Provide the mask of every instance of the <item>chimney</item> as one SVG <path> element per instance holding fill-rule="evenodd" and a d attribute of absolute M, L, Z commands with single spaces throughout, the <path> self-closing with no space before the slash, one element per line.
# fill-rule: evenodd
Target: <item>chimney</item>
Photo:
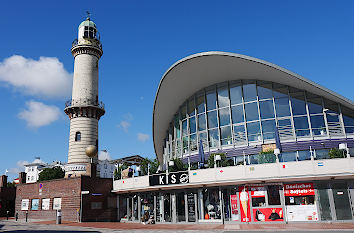
<path fill-rule="evenodd" d="M 23 184 L 26 183 L 26 173 L 24 172 L 20 172 L 19 175 L 19 184 Z"/>
<path fill-rule="evenodd" d="M 2 188 L 6 188 L 7 186 L 7 176 L 6 175 L 2 175 L 0 178 L 0 187 Z"/>

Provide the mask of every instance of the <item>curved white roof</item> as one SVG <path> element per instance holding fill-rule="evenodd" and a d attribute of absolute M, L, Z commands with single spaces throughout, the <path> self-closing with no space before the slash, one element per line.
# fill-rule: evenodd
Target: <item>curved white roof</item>
<path fill-rule="evenodd" d="M 170 123 L 174 115 L 185 100 L 201 89 L 217 83 L 230 80 L 246 79 L 270 81 L 290 86 L 310 92 L 319 95 L 348 107 L 354 110 L 354 102 L 336 93 L 286 69 L 265 61 L 255 58 L 243 55 L 232 53 L 214 51 L 195 54 L 184 58 L 178 61 L 167 70 L 161 80 L 155 98 L 153 113 L 153 137 L 155 152 L 161 164 L 162 160 L 164 140 Z"/>

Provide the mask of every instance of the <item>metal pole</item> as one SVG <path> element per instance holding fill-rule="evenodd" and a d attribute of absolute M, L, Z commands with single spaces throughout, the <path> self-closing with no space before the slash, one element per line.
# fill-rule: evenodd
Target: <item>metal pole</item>
<path fill-rule="evenodd" d="M 83 194 L 81 192 L 80 205 L 80 224 L 82 221 L 82 205 L 83 207 L 82 202 L 83 198 L 82 197 Z"/>

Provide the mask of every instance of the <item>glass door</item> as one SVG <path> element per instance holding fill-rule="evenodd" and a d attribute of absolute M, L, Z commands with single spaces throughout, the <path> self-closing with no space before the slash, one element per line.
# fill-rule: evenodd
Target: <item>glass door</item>
<path fill-rule="evenodd" d="M 343 182 L 344 183 L 333 183 L 332 185 L 332 189 L 336 215 L 337 220 L 353 220 L 351 206 L 348 193 L 347 184 Z"/>
<path fill-rule="evenodd" d="M 177 218 L 177 222 L 185 222 L 186 220 L 185 212 L 186 214 L 185 207 L 185 193 L 183 192 L 177 192 L 176 195 L 176 202 Z"/>
<path fill-rule="evenodd" d="M 164 211 L 163 218 L 164 222 L 171 222 L 172 219 L 171 216 L 172 211 L 171 206 L 171 198 L 169 193 L 165 193 L 164 195 L 163 193 L 163 207 L 164 205 L 163 210 Z"/>

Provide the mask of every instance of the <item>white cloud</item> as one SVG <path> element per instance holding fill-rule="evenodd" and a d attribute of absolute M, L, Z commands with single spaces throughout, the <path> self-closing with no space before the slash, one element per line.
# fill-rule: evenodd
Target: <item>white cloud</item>
<path fill-rule="evenodd" d="M 71 95 L 72 81 L 72 74 L 66 71 L 62 63 L 56 57 L 40 57 L 39 60 L 35 60 L 18 55 L 14 55 L 0 62 L 0 81 L 13 87 L 24 94 L 52 98 L 67 98 Z"/>
<path fill-rule="evenodd" d="M 15 168 L 11 168 L 7 169 L 8 171 L 8 173 L 13 174 L 18 174 L 19 172 L 23 172 L 24 170 L 24 165 L 30 164 L 29 163 L 29 162 L 24 160 L 20 160 L 16 162 L 16 166 Z"/>
<path fill-rule="evenodd" d="M 137 139 L 142 142 L 144 142 L 148 141 L 150 136 L 147 134 L 142 133 L 138 133 L 137 135 Z"/>
<path fill-rule="evenodd" d="M 99 151 L 98 155 L 98 159 L 101 160 L 111 160 L 111 158 L 109 152 L 108 152 L 105 150 L 101 151 Z"/>
<path fill-rule="evenodd" d="M 128 129 L 130 126 L 131 125 L 130 122 L 129 122 L 125 120 L 124 120 L 120 122 L 118 126 L 118 127 L 123 129 L 127 134 L 128 130 Z"/>
<path fill-rule="evenodd" d="M 19 118 L 26 121 L 27 122 L 27 126 L 31 128 L 38 128 L 43 126 L 48 125 L 59 119 L 61 112 L 59 108 L 55 106 L 51 105 L 47 105 L 43 103 L 34 101 L 30 101 L 26 102 L 27 109 L 22 111 L 18 114 L 18 118 Z"/>

